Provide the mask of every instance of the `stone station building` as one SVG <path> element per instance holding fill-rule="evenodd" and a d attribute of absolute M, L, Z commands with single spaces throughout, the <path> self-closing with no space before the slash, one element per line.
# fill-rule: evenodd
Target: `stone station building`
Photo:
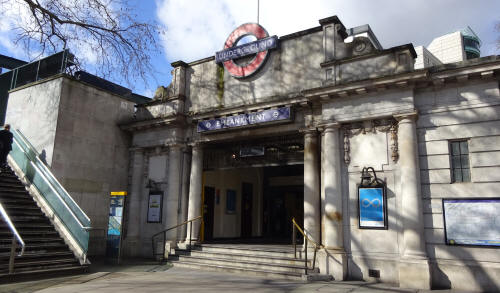
<path fill-rule="evenodd" d="M 499 221 L 500 153 L 500 57 L 494 56 L 418 69 L 414 67 L 416 54 L 412 44 L 383 49 L 368 25 L 347 30 L 336 16 L 320 20 L 318 27 L 279 37 L 270 37 L 258 24 L 244 24 L 232 33 L 225 45 L 225 56 L 259 48 L 249 56 L 218 62 L 214 56 L 189 63 L 173 62 L 172 81 L 168 87 L 159 87 L 152 101 L 132 106 L 144 99 L 125 98 L 63 74 L 9 91 L 7 121 L 23 132 L 40 152 L 45 151 L 47 163 L 57 177 L 91 219 L 90 257 L 104 254 L 110 191 L 127 190 L 122 249 L 124 257 L 152 257 L 152 236 L 165 229 L 202 215 L 204 223 L 166 233 L 171 246 L 191 240 L 203 242 L 290 244 L 294 217 L 310 238 L 325 247 L 318 251 L 317 264 L 321 273 L 332 275 L 336 280 L 361 279 L 397 283 L 402 287 L 498 291 L 500 287 Z M 370 166 L 385 187 L 382 222 L 364 223 L 359 192 L 362 170 Z M 256 36 L 258 45 L 245 47 L 238 40 L 248 34 Z M 373 197 L 364 208 L 376 205 Z"/>
<path fill-rule="evenodd" d="M 277 48 L 269 50 L 267 59 L 253 75 L 242 78 L 234 77 L 211 57 L 189 63 L 174 61 L 171 85 L 158 90 L 154 100 L 138 106 L 135 120 L 120 127 L 133 135 L 130 161 L 129 196 L 124 253 L 129 256 L 151 256 L 151 235 L 204 213 L 204 227 L 196 221 L 192 232 L 193 239 L 200 240 L 199 230 L 205 240 L 218 239 L 234 240 L 257 239 L 264 243 L 276 243 L 291 238 L 291 218 L 295 217 L 311 238 L 326 247 L 318 252 L 319 271 L 332 275 L 336 279 L 369 279 L 373 271 L 378 271 L 381 281 L 417 288 L 442 287 L 475 290 L 494 290 L 499 287 L 500 255 L 495 247 L 449 245 L 445 238 L 443 200 L 450 198 L 489 198 L 498 196 L 500 162 L 499 81 L 500 59 L 494 56 L 416 70 L 414 64 L 416 53 L 411 43 L 383 50 L 374 37 L 355 36 L 347 43 L 348 31 L 336 16 L 319 20 L 320 26 L 280 37 Z M 361 229 L 358 216 L 358 186 L 363 167 L 372 167 L 386 186 L 387 229 Z M 161 222 L 148 224 L 148 196 L 151 191 L 163 193 Z M 185 239 L 190 231 L 181 230 L 167 234 L 170 240 Z M 457 166 L 453 158 L 457 145 L 461 145 L 462 164 Z M 255 59 L 229 61 L 242 68 Z"/>

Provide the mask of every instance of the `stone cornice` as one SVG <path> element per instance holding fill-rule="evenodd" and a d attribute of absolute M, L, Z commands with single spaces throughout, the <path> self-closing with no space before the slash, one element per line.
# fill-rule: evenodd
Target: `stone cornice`
<path fill-rule="evenodd" d="M 416 119 L 418 117 L 418 113 L 415 109 L 415 111 L 406 113 L 402 113 L 393 115 L 394 119 L 396 119 L 398 122 L 404 119 Z"/>
<path fill-rule="evenodd" d="M 298 94 L 289 99 L 284 99 L 261 103 L 258 103 L 250 105 L 244 105 L 228 108 L 215 110 L 207 112 L 194 114 L 190 115 L 194 122 L 201 120 L 210 119 L 217 117 L 236 115 L 238 114 L 247 113 L 263 110 L 281 107 L 292 106 L 301 106 L 308 102 L 307 99 L 300 94 Z"/>
<path fill-rule="evenodd" d="M 138 121 L 120 125 L 120 129 L 127 131 L 135 131 L 153 128 L 173 125 L 177 126 L 181 126 L 186 124 L 186 116 L 182 114 L 178 114 L 167 118 L 161 118 L 148 120 Z"/>
<path fill-rule="evenodd" d="M 347 96 L 364 94 L 369 92 L 385 90 L 393 88 L 397 88 L 399 89 L 407 87 L 412 87 L 414 82 L 420 80 L 424 80 L 428 78 L 428 74 L 427 70 L 420 70 L 407 73 L 374 79 L 370 79 L 339 85 L 329 85 L 313 89 L 304 90 L 304 96 L 310 99 L 319 98 L 322 100 L 338 97 L 343 97 Z"/>

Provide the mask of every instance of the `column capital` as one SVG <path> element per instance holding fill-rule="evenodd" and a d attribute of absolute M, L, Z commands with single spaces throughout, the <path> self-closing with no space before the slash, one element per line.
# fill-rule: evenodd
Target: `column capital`
<path fill-rule="evenodd" d="M 306 136 L 310 136 L 319 134 L 318 133 L 318 129 L 315 127 L 311 127 L 309 128 L 303 128 L 299 130 L 299 132 L 304 134 Z"/>
<path fill-rule="evenodd" d="M 138 152 L 136 153 L 143 152 L 146 150 L 144 148 L 140 147 L 130 147 L 128 150 L 132 152 Z"/>
<path fill-rule="evenodd" d="M 195 148 L 199 149 L 203 148 L 203 143 L 200 141 L 195 141 L 187 143 L 187 145 L 193 147 L 191 148 Z"/>
<path fill-rule="evenodd" d="M 418 113 L 416 109 L 415 111 L 404 113 L 396 114 L 392 116 L 399 122 L 403 120 L 409 119 L 414 120 L 418 117 Z"/>
<path fill-rule="evenodd" d="M 171 143 L 165 146 L 169 147 L 170 150 L 176 149 L 180 149 L 180 150 L 185 147 L 186 147 L 186 144 L 185 143 L 176 142 L 172 143 Z"/>
<path fill-rule="evenodd" d="M 336 130 L 340 129 L 341 125 L 340 123 L 336 122 L 328 122 L 330 123 L 326 123 L 319 125 L 318 126 L 318 130 L 322 132 L 323 133 L 331 132 Z"/>

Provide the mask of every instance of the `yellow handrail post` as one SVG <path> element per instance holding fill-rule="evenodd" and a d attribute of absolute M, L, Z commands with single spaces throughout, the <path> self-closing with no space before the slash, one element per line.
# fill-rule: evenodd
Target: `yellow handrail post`
<path fill-rule="evenodd" d="M 310 242 L 314 245 L 314 249 L 313 260 L 312 269 L 316 268 L 315 267 L 317 249 L 323 248 L 323 246 L 308 238 L 308 237 L 305 233 L 296 222 L 294 218 L 292 218 L 293 232 L 293 238 L 292 242 L 294 246 L 294 255 L 296 259 L 296 239 L 295 241 L 296 228 L 302 234 L 304 238 L 305 248 L 304 254 L 305 258 L 305 275 L 307 275 L 308 268 L 307 257 L 308 246 L 308 242 Z"/>
<path fill-rule="evenodd" d="M 297 256 L 296 241 L 296 228 L 294 224 L 292 222 L 292 231 L 293 229 L 292 241 L 294 248 L 294 257 L 296 260 Z"/>
<path fill-rule="evenodd" d="M 307 257 L 308 245 L 308 240 L 306 236 L 305 238 L 305 252 L 304 250 L 305 256 L 305 275 L 309 274 L 308 273 L 308 261 Z"/>

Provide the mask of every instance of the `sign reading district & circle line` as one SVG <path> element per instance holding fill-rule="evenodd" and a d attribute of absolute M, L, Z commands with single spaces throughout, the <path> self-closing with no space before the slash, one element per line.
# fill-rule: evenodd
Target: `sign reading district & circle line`
<path fill-rule="evenodd" d="M 232 32 L 227 39 L 224 45 L 224 50 L 215 53 L 216 63 L 223 63 L 225 68 L 233 77 L 240 78 L 248 77 L 257 71 L 265 62 L 269 54 L 269 50 L 276 48 L 278 39 L 277 36 L 270 37 L 267 31 L 263 27 L 256 23 L 248 23 L 241 25 Z M 255 56 L 247 65 L 239 65 L 234 62 L 235 59 L 250 55 L 255 54 Z M 237 42 L 242 38 L 251 35 L 255 36 L 257 40 L 240 46 L 236 46 Z"/>

